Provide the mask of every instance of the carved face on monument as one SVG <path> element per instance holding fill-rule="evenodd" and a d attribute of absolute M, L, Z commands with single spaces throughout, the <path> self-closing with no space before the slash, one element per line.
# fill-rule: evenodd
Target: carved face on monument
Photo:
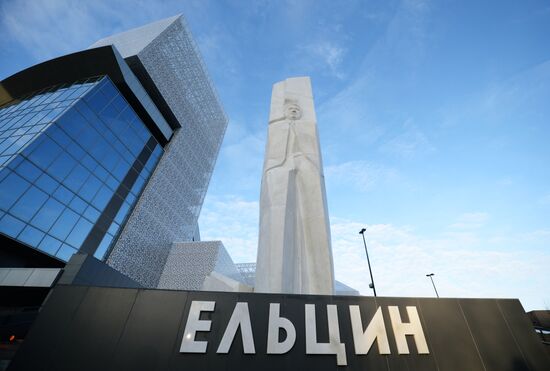
<path fill-rule="evenodd" d="M 285 117 L 290 120 L 297 120 L 301 118 L 302 116 L 302 111 L 300 107 L 297 103 L 286 103 L 285 106 Z"/>

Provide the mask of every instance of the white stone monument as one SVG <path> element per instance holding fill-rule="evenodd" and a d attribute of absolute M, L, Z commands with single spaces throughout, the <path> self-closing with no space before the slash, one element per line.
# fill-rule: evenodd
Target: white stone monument
<path fill-rule="evenodd" d="M 255 288 L 255 292 L 278 293 L 313 294 L 333 295 L 334 290 L 334 278 L 330 231 L 322 164 L 311 85 L 309 77 L 297 77 L 278 82 L 273 86 L 268 134 L 261 189 L 260 204 L 260 226 Z"/>

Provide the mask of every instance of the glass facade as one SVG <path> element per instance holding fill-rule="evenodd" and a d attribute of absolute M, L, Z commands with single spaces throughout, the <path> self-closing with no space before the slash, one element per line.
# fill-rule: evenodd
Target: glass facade
<path fill-rule="evenodd" d="M 159 158 L 163 150 L 108 77 L 102 77 L 50 89 L 0 107 L 0 232 L 30 246 L 65 261 L 78 250 L 94 255 L 97 259 L 103 259 L 136 201 Z"/>

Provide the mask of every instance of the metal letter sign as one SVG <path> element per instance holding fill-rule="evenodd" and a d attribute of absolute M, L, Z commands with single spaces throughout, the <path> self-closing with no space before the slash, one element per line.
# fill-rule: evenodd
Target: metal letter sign
<path fill-rule="evenodd" d="M 323 354 L 336 355 L 337 366 L 347 366 L 346 345 L 341 340 L 337 306 L 330 304 L 326 305 L 328 333 L 329 342 L 319 342 L 317 334 L 316 308 L 314 304 L 304 304 L 304 311 L 306 354 L 319 355 Z M 378 354 L 391 354 L 389 343 L 381 307 L 378 308 L 364 331 L 359 305 L 349 305 L 350 321 L 349 325 L 352 329 L 355 355 L 367 355 L 374 342 L 378 342 Z M 296 340 L 296 328 L 290 320 L 280 316 L 280 303 L 270 303 L 269 312 L 268 328 L 255 329 L 256 333 L 267 337 L 267 354 L 285 354 L 293 347 Z M 398 306 L 387 306 L 396 343 L 398 354 L 410 354 L 405 335 L 412 335 L 415 341 L 418 354 L 430 354 L 417 310 L 415 306 L 406 306 L 409 323 L 402 322 Z M 228 354 L 240 326 L 244 354 L 256 354 L 250 313 L 247 302 L 237 302 L 218 346 L 217 353 Z M 207 341 L 195 341 L 195 336 L 197 331 L 209 332 L 211 325 L 211 321 L 199 320 L 201 311 L 214 311 L 215 302 L 192 301 L 179 353 L 206 353 Z M 279 343 L 279 329 L 284 329 L 286 333 L 286 339 Z"/>
<path fill-rule="evenodd" d="M 193 301 L 190 308 L 185 330 L 180 349 L 180 352 L 185 353 L 205 353 L 207 348 L 207 341 L 195 341 L 195 336 L 197 331 L 210 331 L 211 325 L 211 321 L 207 320 L 199 320 L 201 311 L 214 311 L 215 306 L 215 302 L 211 301 Z"/>
<path fill-rule="evenodd" d="M 294 326 L 290 320 L 280 317 L 280 303 L 270 303 L 269 316 L 269 321 L 267 341 L 267 354 L 283 354 L 288 352 L 294 345 L 296 338 L 296 331 Z M 284 329 L 286 334 L 286 338 L 283 342 L 279 342 L 279 329 Z"/>
<path fill-rule="evenodd" d="M 365 297 L 183 291 L 79 286 L 58 284 L 49 295 L 36 320 L 9 366 L 9 371 L 60 370 L 114 370 L 119 371 L 152 370 L 164 371 L 227 370 L 251 371 L 264 370 L 302 370 L 329 371 L 340 370 L 428 371 L 549 370 L 550 359 L 519 301 L 515 299 L 453 299 Z"/>

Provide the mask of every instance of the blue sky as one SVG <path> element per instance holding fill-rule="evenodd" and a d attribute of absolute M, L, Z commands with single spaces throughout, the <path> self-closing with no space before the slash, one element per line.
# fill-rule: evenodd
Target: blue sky
<path fill-rule="evenodd" d="M 87 47 L 99 38 L 178 13 L 184 13 L 230 119 L 229 126 L 200 218 L 202 238 L 222 240 L 236 262 L 256 261 L 258 200 L 272 84 L 287 77 L 308 75 L 312 77 L 324 165 L 332 233 L 336 278 L 370 296 L 367 266 L 359 230 L 365 225 L 377 291 L 382 296 L 433 296 L 433 289 L 425 274 L 433 272 L 440 295 L 448 297 L 519 297 L 526 309 L 550 309 L 550 94 L 550 3 L 542 1 L 320 1 L 100 1 L 25 1 L 2 0 L 0 7 L 0 79 L 43 60 Z"/>

